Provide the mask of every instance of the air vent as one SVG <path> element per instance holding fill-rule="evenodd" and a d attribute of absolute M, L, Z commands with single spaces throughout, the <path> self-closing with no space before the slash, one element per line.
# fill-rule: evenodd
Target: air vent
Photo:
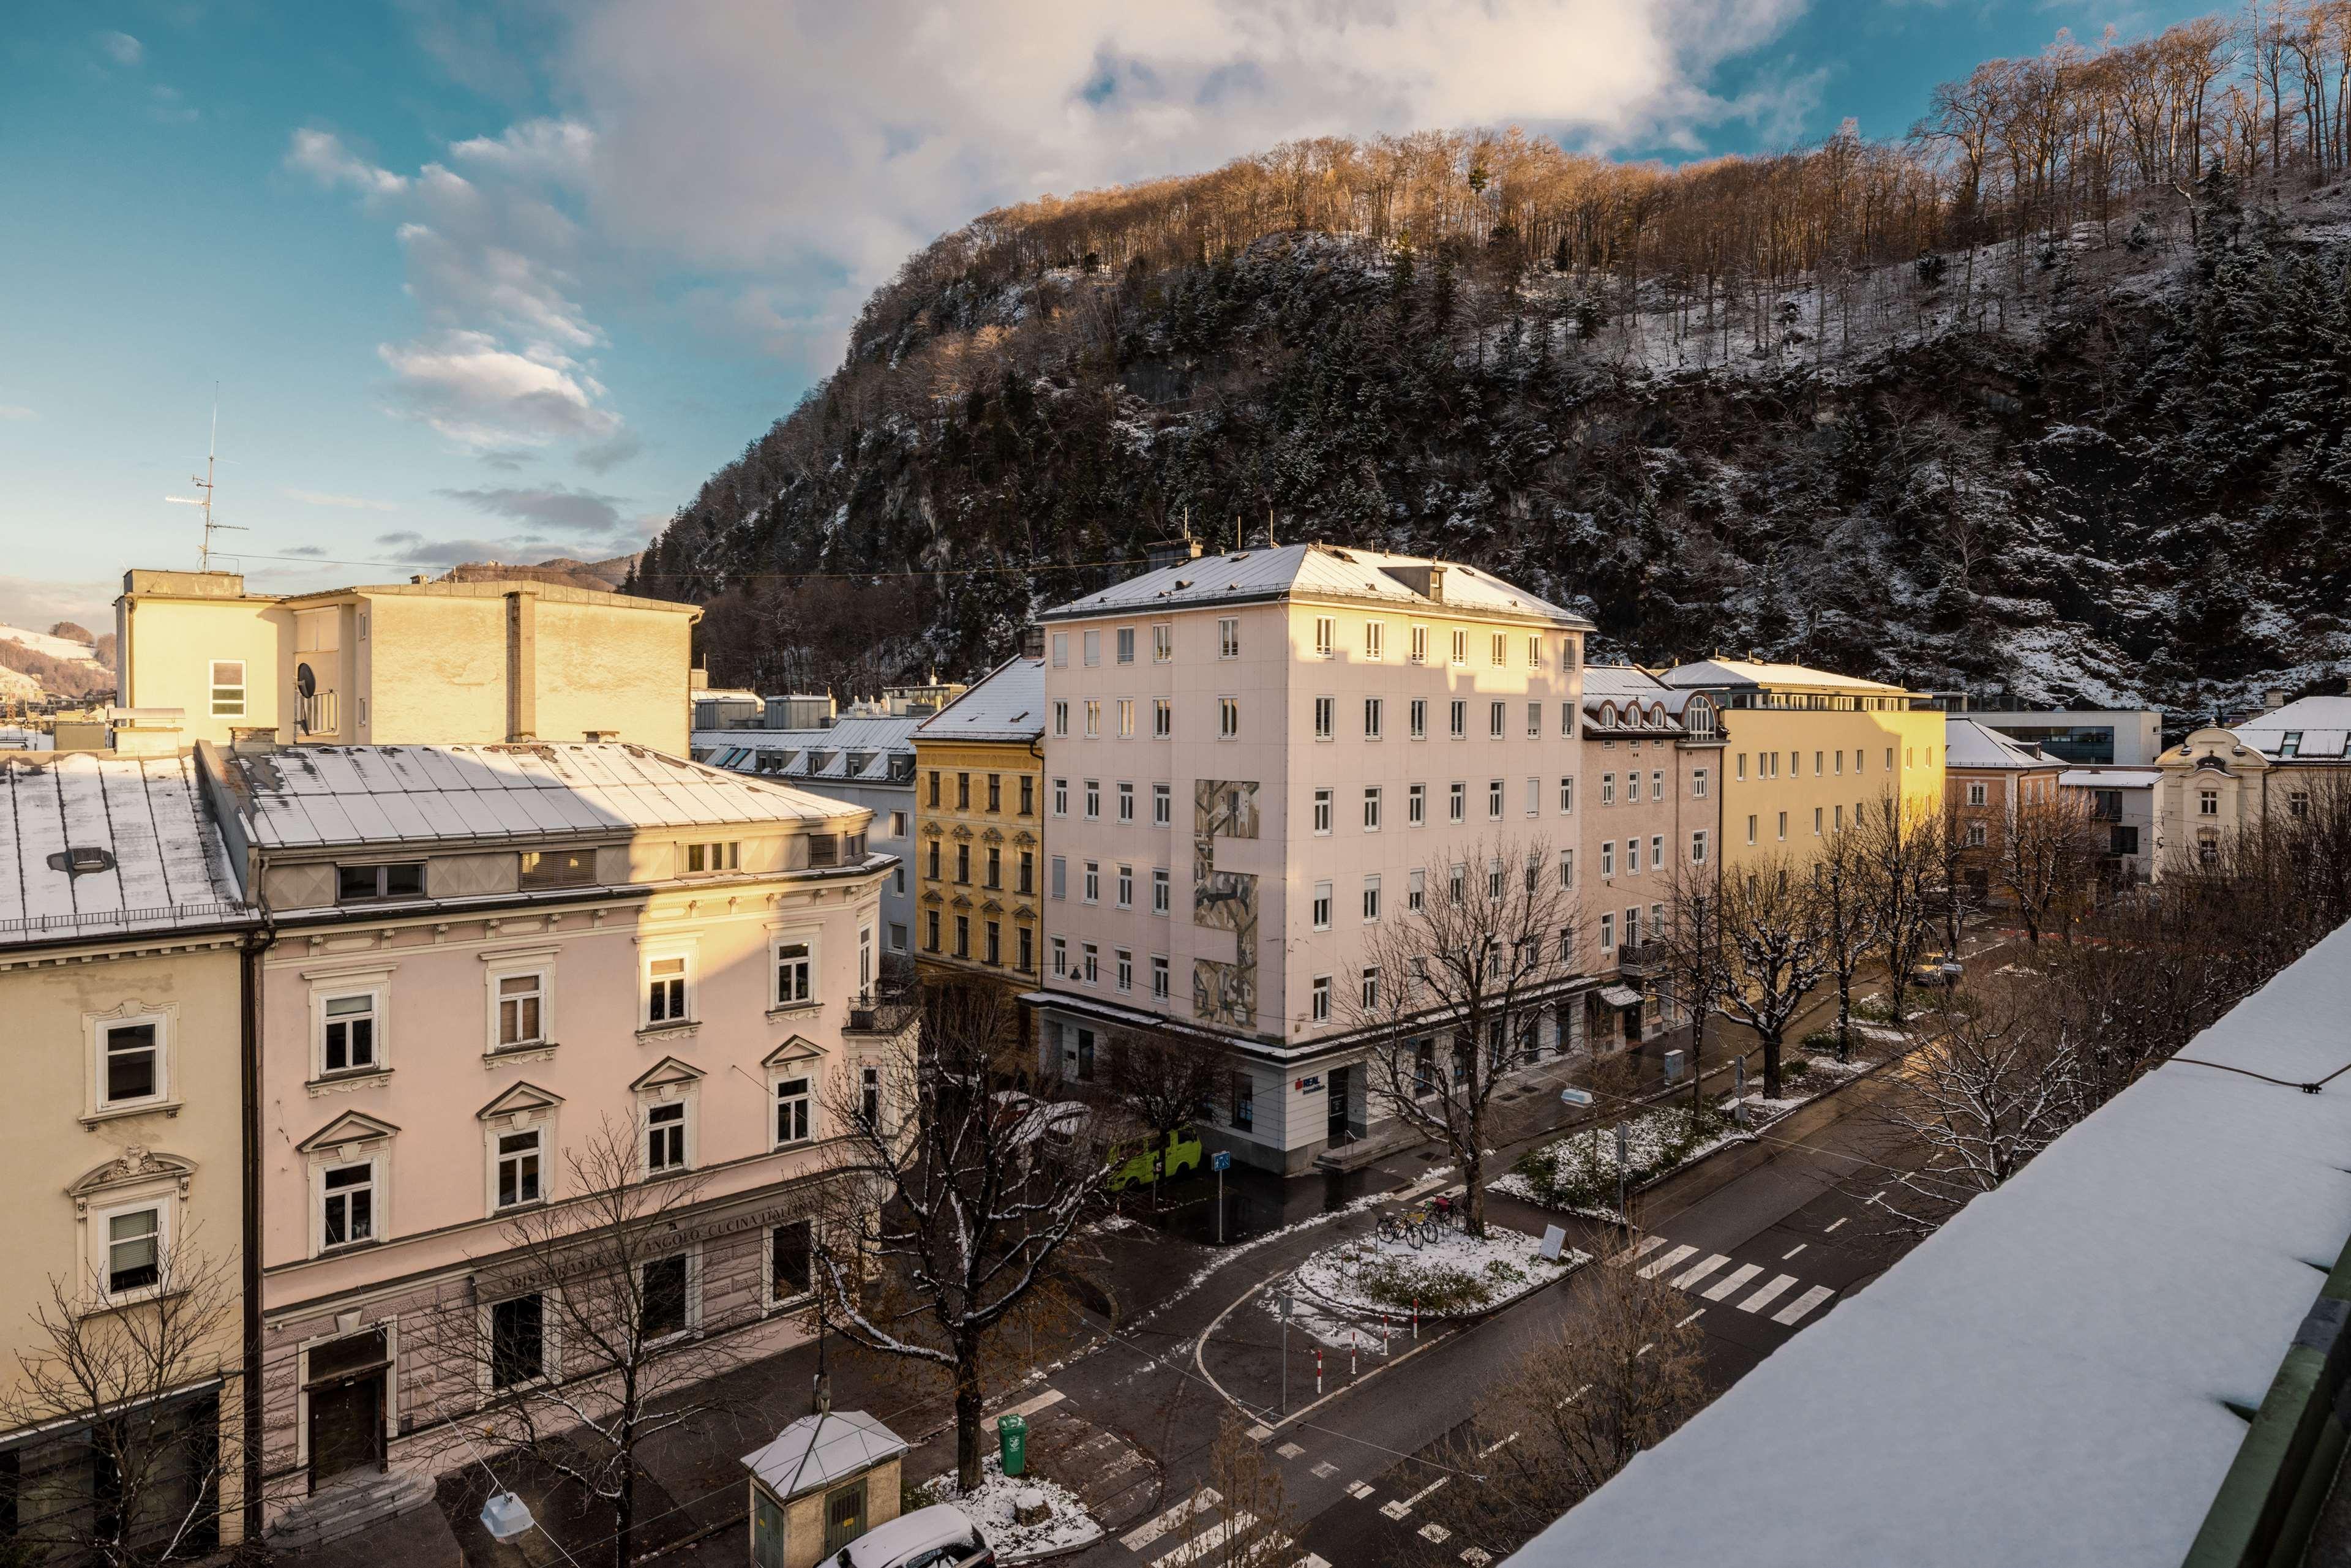
<path fill-rule="evenodd" d="M 64 851 L 47 855 L 47 861 L 50 867 L 72 876 L 99 873 L 115 869 L 116 860 L 111 852 L 98 846 L 72 846 Z"/>

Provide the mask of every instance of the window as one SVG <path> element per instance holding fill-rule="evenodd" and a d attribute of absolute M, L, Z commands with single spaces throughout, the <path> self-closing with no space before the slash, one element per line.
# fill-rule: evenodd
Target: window
<path fill-rule="evenodd" d="M 1100 820 L 1101 787 L 1098 779 L 1086 779 L 1083 785 L 1084 818 L 1089 821 Z"/>
<path fill-rule="evenodd" d="M 2206 788 L 2199 790 L 2199 816 L 2206 818 L 2217 818 L 2219 814 L 2219 793 L 2217 789 Z"/>
<path fill-rule="evenodd" d="M 2303 737 L 2303 731 L 2284 732 L 2280 745 L 2279 755 L 2282 758 L 2290 758 L 2297 756 Z"/>
<path fill-rule="evenodd" d="M 935 839 L 928 844 L 927 860 L 927 875 L 930 880 L 936 881 L 942 876 L 941 864 L 942 844 Z"/>
<path fill-rule="evenodd" d="M 110 1299 L 152 1289 L 160 1282 L 162 1234 L 162 1209 L 159 1207 L 146 1207 L 107 1216 L 107 1252 L 105 1261 L 106 1295 Z"/>
<path fill-rule="evenodd" d="M 213 716 L 243 716 L 246 714 L 246 664 L 240 660 L 211 661 L 210 710 Z"/>
<path fill-rule="evenodd" d="M 1821 836 L 1823 831 L 1823 808 L 1816 806 L 1813 810 L 1813 831 L 1815 836 Z"/>
<path fill-rule="evenodd" d="M 1168 663 L 1172 661 L 1174 649 L 1174 629 L 1171 623 L 1155 623 L 1152 628 L 1155 663 Z"/>
<path fill-rule="evenodd" d="M 1318 835 L 1329 835 L 1332 831 L 1333 803 L 1333 790 L 1328 788 L 1320 788 L 1314 790 L 1312 800 L 1312 831 Z"/>
<path fill-rule="evenodd" d="M 646 970 L 647 998 L 646 1023 L 653 1025 L 683 1021 L 688 1017 L 688 991 L 687 959 L 683 956 L 649 958 Z"/>
<path fill-rule="evenodd" d="M 371 1160 L 327 1168 L 321 1173 L 321 1248 L 330 1249 L 371 1240 L 374 1237 L 375 1165 Z"/>
<path fill-rule="evenodd" d="M 1068 971 L 1067 938 L 1056 936 L 1050 939 L 1050 946 L 1052 961 L 1052 973 L 1057 977 L 1067 977 Z"/>
<path fill-rule="evenodd" d="M 1364 629 L 1364 656 L 1367 661 L 1381 661 L 1384 655 L 1384 623 L 1377 621 L 1368 621 Z"/>
<path fill-rule="evenodd" d="M 495 1303 L 490 1309 L 490 1382 L 493 1389 L 502 1389 L 535 1381 L 545 1374 L 545 1318 L 543 1295 L 534 1293 Z"/>
<path fill-rule="evenodd" d="M 1503 867 L 1500 859 L 1489 860 L 1487 881 L 1489 899 L 1499 900 L 1503 896 Z"/>
<path fill-rule="evenodd" d="M 1055 632 L 1051 638 L 1051 664 L 1057 667 L 1066 667 L 1068 664 L 1069 638 L 1067 632 Z"/>
<path fill-rule="evenodd" d="M 1424 784 L 1416 783 L 1408 786 L 1407 800 L 1407 826 L 1419 827 L 1426 824 L 1426 788 Z"/>
<path fill-rule="evenodd" d="M 1170 914 L 1172 887 L 1169 870 L 1163 867 L 1154 869 L 1152 911 L 1155 915 L 1165 915 Z"/>
<path fill-rule="evenodd" d="M 1228 740 L 1237 738 L 1238 731 L 1238 700 L 1232 696 L 1220 696 L 1218 700 L 1219 706 L 1219 738 Z"/>
<path fill-rule="evenodd" d="M 1455 824 L 1466 821 L 1466 782 L 1456 780 L 1449 785 L 1448 806 L 1448 820 Z"/>
<path fill-rule="evenodd" d="M 1507 722 L 1507 702 L 1496 700 L 1489 703 L 1489 738 L 1500 739 L 1504 735 Z"/>
<path fill-rule="evenodd" d="M 1426 699 L 1416 698 L 1409 701 L 1408 709 L 1409 736 L 1412 740 L 1425 740 L 1426 737 L 1426 716 L 1427 705 Z"/>
<path fill-rule="evenodd" d="M 927 778 L 928 805 L 934 810 L 941 808 L 941 774 L 937 769 L 929 770 Z"/>
<path fill-rule="evenodd" d="M 1315 621 L 1315 653 L 1319 657 L 1331 658 L 1335 656 L 1335 619 L 1331 617 L 1317 617 Z"/>
<path fill-rule="evenodd" d="M 940 951 L 940 912 L 935 910 L 925 911 L 926 929 L 925 933 L 925 950 L 934 953 Z"/>
<path fill-rule="evenodd" d="M 804 1005 L 814 1000 L 812 958 L 810 941 L 804 939 L 778 941 L 774 949 L 776 981 L 774 1005 L 778 1008 Z"/>
<path fill-rule="evenodd" d="M 1489 646 L 1489 663 L 1496 667 L 1505 666 L 1508 661 L 1507 651 L 1507 633 L 1496 632 L 1490 634 Z"/>
<path fill-rule="evenodd" d="M 1538 702 L 1527 704 L 1527 734 L 1530 738 L 1540 737 L 1541 731 L 1541 705 Z"/>
<path fill-rule="evenodd" d="M 1026 774 L 1019 776 L 1019 814 L 1026 816 L 1033 814 L 1036 779 Z"/>
<path fill-rule="evenodd" d="M 536 971 L 525 974 L 497 977 L 497 1045 L 502 1049 L 541 1043 L 544 1040 L 543 1008 L 546 992 L 544 973 Z M 335 1003 L 329 1002 L 330 1028 L 329 1052 L 332 1056 L 331 1016 Z"/>
<path fill-rule="evenodd" d="M 1604 877 L 1612 877 L 1615 872 L 1615 841 L 1605 841 L 1601 845 L 1601 874 Z"/>
<path fill-rule="evenodd" d="M 1364 881 L 1362 900 L 1363 907 L 1363 918 L 1365 924 L 1375 923 L 1381 916 L 1381 879 L 1379 875 L 1366 875 Z"/>
<path fill-rule="evenodd" d="M 1980 821 L 1973 821 L 1967 824 L 1966 842 L 1969 848 L 1982 848 L 1986 846 L 1987 841 L 1986 824 Z"/>
<path fill-rule="evenodd" d="M 319 1069 L 322 1074 L 375 1070 L 379 1063 L 376 1048 L 378 997 L 374 991 L 328 997 L 321 1000 L 322 1032 Z M 110 1034 L 110 1071 L 113 1062 L 112 1035 L 124 1032 L 119 1030 Z M 113 1093 L 110 1071 L 109 1100 L 120 1098 Z"/>
<path fill-rule="evenodd" d="M 1574 779 L 1571 776 L 1561 778 L 1559 781 L 1559 811 L 1562 814 L 1572 814 L 1574 808 Z"/>
<path fill-rule="evenodd" d="M 1116 662 L 1121 664 L 1129 664 L 1134 662 L 1135 647 L 1135 632 L 1133 627 L 1117 628 L 1115 634 Z"/>
<path fill-rule="evenodd" d="M 990 889 L 1000 889 L 1002 885 L 1001 875 L 1001 850 L 999 846 L 990 844 L 985 849 L 985 875 L 984 885 Z"/>
<path fill-rule="evenodd" d="M 956 810 L 966 811 L 969 810 L 971 801 L 970 775 L 967 771 L 957 773 L 956 794 Z"/>
<path fill-rule="evenodd" d="M 1449 705 L 1449 735 L 1451 738 L 1459 739 L 1467 737 L 1467 701 L 1462 699 L 1453 699 Z"/>
<path fill-rule="evenodd" d="M 1466 865 L 1456 862 L 1449 869 L 1448 884 L 1449 903 L 1458 906 L 1464 903 L 1466 895 Z"/>
<path fill-rule="evenodd" d="M 712 873 L 736 871 L 739 866 L 739 843 L 733 841 L 687 844 L 685 871 L 689 873 Z M 528 857 L 526 857 L 526 873 L 528 869 Z"/>
<path fill-rule="evenodd" d="M 1313 883 L 1311 909 L 1312 928 L 1319 931 L 1330 929 L 1332 925 L 1332 883 L 1325 881 Z"/>
<path fill-rule="evenodd" d="M 1120 908 L 1131 908 L 1133 904 L 1133 871 L 1130 864 L 1119 864 L 1116 871 L 1116 906 Z"/>
<path fill-rule="evenodd" d="M 1117 735 L 1119 738 L 1132 738 L 1134 734 L 1134 701 L 1130 698 L 1120 698 L 1117 707 L 1118 723 Z"/>
<path fill-rule="evenodd" d="M 1379 1007 L 1379 969 L 1375 967 L 1364 967 L 1361 972 L 1359 997 L 1361 1007 L 1367 1012 Z"/>
<path fill-rule="evenodd" d="M 338 902 L 347 903 L 374 899 L 412 898 L 423 895 L 423 866 L 420 861 L 371 865 L 338 865 Z"/>
<path fill-rule="evenodd" d="M 779 1080 L 775 1086 L 776 1123 L 775 1143 L 778 1146 L 805 1142 L 810 1138 L 811 1081 L 804 1075 Z"/>
<path fill-rule="evenodd" d="M 1094 943 L 1083 943 L 1081 946 L 1082 958 L 1081 970 L 1081 978 L 1087 986 L 1098 985 L 1099 977 L 1098 947 Z"/>
<path fill-rule="evenodd" d="M 685 1333 L 691 1325 L 690 1299 L 690 1258 L 682 1253 L 646 1262 L 641 1266 L 640 1308 L 642 1316 L 641 1335 L 644 1342 L 655 1342 Z"/>
<path fill-rule="evenodd" d="M 99 1110 L 104 1111 L 162 1104 L 169 1094 L 168 1072 L 164 1057 L 164 1024 L 152 1019 L 144 1021 L 110 1023 L 100 1027 L 99 1044 L 100 1059 L 97 1073 Z"/>
<path fill-rule="evenodd" d="M 539 1202 L 543 1195 L 541 1186 L 542 1130 L 535 1128 L 521 1132 L 500 1134 L 496 1140 L 496 1207 L 504 1209 Z"/>
<path fill-rule="evenodd" d="M 1787 836 L 1787 813 L 1783 810 L 1777 814 L 1778 839 L 1783 842 Z"/>
<path fill-rule="evenodd" d="M 1412 624 L 1408 631 L 1408 660 L 1415 664 L 1426 664 L 1426 658 L 1428 628 L 1422 624 Z"/>
<path fill-rule="evenodd" d="M 1065 700 L 1056 700 L 1053 704 L 1053 733 L 1058 737 L 1065 737 L 1070 734 L 1069 718 L 1069 703 Z"/>
<path fill-rule="evenodd" d="M 1334 728 L 1335 698 L 1325 695 L 1313 698 L 1313 734 L 1316 740 L 1329 740 L 1333 737 Z"/>
<path fill-rule="evenodd" d="M 1232 1074 L 1230 1088 L 1230 1122 L 1235 1130 L 1247 1131 L 1253 1128 L 1253 1076 L 1246 1071 L 1238 1071 Z"/>
<path fill-rule="evenodd" d="M 1693 831 L 1691 836 L 1690 862 L 1694 865 L 1702 865 L 1707 862 L 1708 833 L 1703 830 Z"/>
<path fill-rule="evenodd" d="M 1134 965 L 1132 951 L 1125 948 L 1116 948 L 1114 952 L 1114 988 L 1121 993 L 1131 993 L 1133 988 Z"/>
<path fill-rule="evenodd" d="M 1131 781 L 1120 781 L 1117 785 L 1117 820 L 1122 823 L 1132 823 L 1134 820 L 1134 788 Z"/>
<path fill-rule="evenodd" d="M 1378 697 L 1366 697 L 1364 706 L 1364 734 L 1366 740 L 1378 740 L 1383 738 L 1384 717 L 1384 701 Z"/>
<path fill-rule="evenodd" d="M 960 884 L 970 884 L 970 846 L 967 841 L 956 844 L 956 882 Z"/>
<path fill-rule="evenodd" d="M 1170 995 L 1170 973 L 1168 958 L 1163 955 L 1154 955 L 1151 960 L 1152 970 L 1151 980 L 1153 998 L 1165 1001 Z"/>
<path fill-rule="evenodd" d="M 1237 659 L 1240 653 L 1239 625 L 1238 618 L 1228 618 L 1217 621 L 1220 659 Z"/>
<path fill-rule="evenodd" d="M 1693 799 L 1699 800 L 1707 799 L 1708 791 L 1708 771 L 1706 768 L 1693 769 L 1691 779 L 1691 795 Z"/>
<path fill-rule="evenodd" d="M 1652 835 L 1650 842 L 1650 862 L 1653 870 L 1661 870 L 1665 867 L 1664 853 L 1664 834 Z"/>
<path fill-rule="evenodd" d="M 1033 930 L 1025 925 L 1016 926 L 1016 966 L 1019 971 L 1025 973 L 1033 972 L 1034 956 L 1033 950 L 1034 936 Z"/>
<path fill-rule="evenodd" d="M 1088 698 L 1083 701 L 1083 734 L 1086 738 L 1094 738 L 1100 736 L 1101 704 L 1099 699 Z"/>
<path fill-rule="evenodd" d="M 1541 797 L 1541 779 L 1538 777 L 1530 777 L 1526 779 L 1525 799 L 1525 814 L 1531 817 L 1539 815 Z"/>
<path fill-rule="evenodd" d="M 1363 828 L 1365 832 L 1375 832 L 1381 830 L 1382 802 L 1382 789 L 1378 787 L 1368 787 L 1364 789 L 1363 807 Z"/>
<path fill-rule="evenodd" d="M 1157 738 L 1172 738 L 1172 700 L 1165 698 L 1154 698 L 1153 709 L 1154 737 Z"/>
<path fill-rule="evenodd" d="M 1503 780 L 1492 779 L 1489 782 L 1488 794 L 1489 816 L 1490 820 L 1499 820 L 1503 816 L 1504 800 L 1504 790 Z"/>
<path fill-rule="evenodd" d="M 1613 950 L 1615 946 L 1614 915 L 1604 913 L 1600 917 L 1599 927 L 1599 946 L 1604 952 Z"/>
<path fill-rule="evenodd" d="M 1971 807 L 1984 807 L 1987 803 L 1988 798 L 1987 784 L 1981 781 L 1970 781 L 1967 785 L 1967 804 Z"/>
<path fill-rule="evenodd" d="M 808 1295 L 813 1288 L 813 1241 L 811 1222 L 803 1218 L 775 1227 L 771 1230 L 769 1249 L 768 1291 L 771 1301 L 778 1304 Z"/>
<path fill-rule="evenodd" d="M 1409 871 L 1407 887 L 1407 910 L 1414 913 L 1421 912 L 1425 908 L 1426 892 L 1426 871 L 1420 867 Z"/>
<path fill-rule="evenodd" d="M 1068 816 L 1069 796 L 1068 779 L 1057 777 L 1052 782 L 1052 814 L 1057 817 Z"/>
<path fill-rule="evenodd" d="M 588 885 L 595 880 L 592 851 L 527 851 L 520 856 L 519 883 L 525 890 Z M 735 870 L 731 862 L 717 869 Z M 730 843 L 723 847 L 732 852 L 737 846 Z"/>
<path fill-rule="evenodd" d="M 1099 903 L 1101 877 L 1099 862 L 1091 860 L 1083 862 L 1082 902 L 1092 904 Z"/>
<path fill-rule="evenodd" d="M 1662 802 L 1666 798 L 1665 775 L 1662 769 L 1652 770 L 1650 781 L 1651 786 L 1650 800 Z"/>
<path fill-rule="evenodd" d="M 1332 977 L 1328 976 L 1317 976 L 1311 982 L 1310 1013 L 1311 1020 L 1318 1023 L 1329 1021 L 1331 1015 L 1332 989 Z"/>
<path fill-rule="evenodd" d="M 1641 841 L 1638 837 L 1629 837 L 1625 842 L 1625 870 L 1627 876 L 1638 874 L 1641 869 Z"/>
<path fill-rule="evenodd" d="M 681 1170 L 686 1167 L 686 1104 L 682 1100 L 648 1104 L 643 1114 L 646 1144 L 645 1168 L 648 1176 L 658 1176 Z"/>
<path fill-rule="evenodd" d="M 987 810 L 992 814 L 1001 811 L 1001 775 L 991 773 L 987 778 Z"/>
<path fill-rule="evenodd" d="M 1083 631 L 1082 635 L 1083 663 L 1086 666 L 1098 666 L 1101 662 L 1101 632 L 1097 629 Z"/>
<path fill-rule="evenodd" d="M 2288 798 L 2289 816 L 2294 819 L 2305 819 L 2308 815 L 2309 795 L 2307 790 L 2298 789 L 2290 791 Z"/>
<path fill-rule="evenodd" d="M 1600 803 L 1604 808 L 1613 806 L 1615 802 L 1615 784 L 1616 775 L 1613 772 L 1604 772 L 1601 777 L 1601 789 Z"/>
<path fill-rule="evenodd" d="M 1050 858 L 1050 896 L 1057 900 L 1066 898 L 1067 863 L 1065 857 L 1057 855 Z"/>
<path fill-rule="evenodd" d="M 1166 828 L 1172 824 L 1172 787 L 1166 783 L 1155 783 L 1153 787 L 1153 823 L 1155 827 Z"/>
<path fill-rule="evenodd" d="M 1468 632 L 1462 628 L 1453 628 L 1450 636 L 1450 660 L 1453 664 L 1461 665 L 1468 664 Z"/>
<path fill-rule="evenodd" d="M 1748 777 L 1748 757 L 1746 753 L 1739 753 L 1736 758 L 1736 778 L 1743 782 Z"/>
<path fill-rule="evenodd" d="M 1757 817 L 1753 814 L 1750 814 L 1747 819 L 1746 827 L 1746 842 L 1751 846 L 1757 842 Z"/>

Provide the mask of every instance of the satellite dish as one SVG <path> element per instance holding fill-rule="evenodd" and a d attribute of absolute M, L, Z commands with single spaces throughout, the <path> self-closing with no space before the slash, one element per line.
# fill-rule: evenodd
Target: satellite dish
<path fill-rule="evenodd" d="M 315 695 L 316 683 L 314 674 L 308 664 L 298 664 L 295 678 L 296 688 L 298 695 L 307 702 Z"/>

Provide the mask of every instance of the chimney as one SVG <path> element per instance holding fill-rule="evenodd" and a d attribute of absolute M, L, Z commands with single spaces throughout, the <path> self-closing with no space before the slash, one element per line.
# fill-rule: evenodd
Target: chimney
<path fill-rule="evenodd" d="M 2270 688 L 2263 692 L 2263 702 L 2265 710 L 2273 711 L 2283 708 L 2288 702 L 2288 693 L 2283 688 Z"/>
<path fill-rule="evenodd" d="M 1153 542 L 1145 547 L 1146 570 L 1155 570 L 1182 564 L 1199 558 L 1203 548 L 1198 540 L 1186 537 Z"/>
<path fill-rule="evenodd" d="M 1040 624 L 1032 623 L 1023 628 L 1020 643 L 1020 656 L 1025 659 L 1042 660 L 1045 650 L 1045 632 Z"/>

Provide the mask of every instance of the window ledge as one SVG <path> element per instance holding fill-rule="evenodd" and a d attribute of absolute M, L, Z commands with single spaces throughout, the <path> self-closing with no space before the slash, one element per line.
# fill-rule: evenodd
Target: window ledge
<path fill-rule="evenodd" d="M 387 1082 L 392 1071 L 388 1068 L 375 1068 L 320 1075 L 306 1082 L 306 1090 L 313 1098 L 330 1093 L 347 1092 L 361 1088 L 376 1086 Z"/>
<path fill-rule="evenodd" d="M 85 1127 L 95 1127 L 102 1124 L 139 1116 L 155 1114 L 176 1117 L 182 1109 L 183 1102 L 176 1100 L 141 1103 L 137 1104 L 103 1108 L 78 1118 Z"/>
<path fill-rule="evenodd" d="M 486 1066 L 492 1067 L 511 1063 L 552 1060 L 559 1050 L 557 1041 L 539 1041 L 498 1048 L 484 1053 L 483 1059 Z"/>
<path fill-rule="evenodd" d="M 358 1240 L 318 1248 L 312 1255 L 315 1260 L 325 1260 L 362 1252 L 384 1245 L 384 1238 L 374 1236 Z"/>
<path fill-rule="evenodd" d="M 821 999 L 813 999 L 789 1003 L 769 1008 L 766 1013 L 767 1019 L 775 1019 L 794 1015 L 821 1010 L 823 1004 Z"/>
<path fill-rule="evenodd" d="M 637 1039 L 642 1041 L 691 1037 L 699 1030 L 699 1019 L 665 1020 L 640 1027 L 635 1032 Z"/>

